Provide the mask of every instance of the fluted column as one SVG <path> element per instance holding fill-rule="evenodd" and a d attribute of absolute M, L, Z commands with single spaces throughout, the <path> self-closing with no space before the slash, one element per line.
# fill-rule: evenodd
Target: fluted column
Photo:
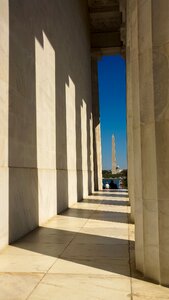
<path fill-rule="evenodd" d="M 131 74 L 132 106 L 133 116 L 132 120 L 133 138 L 133 156 L 134 168 L 133 166 L 134 174 L 133 187 L 134 191 L 135 225 L 136 225 L 135 234 L 136 263 L 136 267 L 141 271 L 144 272 L 144 254 L 143 221 L 143 212 L 142 189 L 142 178 L 141 155 L 141 136 L 140 113 L 140 108 L 139 85 L 139 65 L 138 32 L 138 0 L 131 0 L 128 2 L 130 13 L 130 49 L 131 57 L 130 62 Z"/>
<path fill-rule="evenodd" d="M 168 258 L 169 248 L 169 184 L 169 122 L 169 34 L 169 4 L 168 0 L 129 0 L 127 14 L 127 35 L 128 79 L 128 105 L 131 110 L 128 114 L 128 121 L 132 135 L 128 132 L 129 143 L 133 142 L 133 153 L 130 151 L 129 162 L 129 167 L 131 171 L 130 161 L 133 162 L 134 190 L 135 208 L 136 240 L 136 266 L 146 277 L 164 285 L 169 285 L 169 262 Z M 129 171 L 129 180 L 131 180 L 131 175 Z"/>
<path fill-rule="evenodd" d="M 169 263 L 168 259 L 169 247 L 169 240 L 168 236 L 169 230 L 169 171 L 169 126 L 168 122 L 169 118 L 169 69 L 168 65 L 169 61 L 169 2 L 166 0 L 153 0 L 141 1 L 138 2 L 138 9 L 139 65 L 140 109 L 141 135 L 142 171 L 142 186 L 144 242 L 144 275 L 164 285 L 169 285 Z"/>
<path fill-rule="evenodd" d="M 133 113 L 132 92 L 132 84 L 131 63 L 131 18 L 130 1 L 128 1 L 127 4 L 127 31 L 126 52 L 126 67 L 127 77 L 126 75 L 127 83 L 127 150 L 128 170 L 128 184 L 129 196 L 131 207 L 131 220 L 134 221 L 135 202 L 134 195 L 134 167 L 133 136 Z"/>
<path fill-rule="evenodd" d="M 153 49 L 152 53 L 153 67 L 154 99 L 154 116 L 155 120 L 154 124 L 155 130 L 156 162 L 157 176 L 157 184 L 156 184 L 158 204 L 157 203 L 158 213 L 158 230 L 159 246 L 158 253 L 159 251 L 160 274 L 160 283 L 164 285 L 169 285 L 169 0 L 152 0 L 152 35 Z"/>
<path fill-rule="evenodd" d="M 94 170 L 94 186 L 95 190 L 101 190 L 102 188 L 102 163 L 101 142 L 101 133 L 100 122 L 99 101 L 98 80 L 98 74 L 97 57 L 92 57 L 91 67 L 92 69 L 92 101 L 93 121 L 93 142 Z"/>
<path fill-rule="evenodd" d="M 159 282 L 160 279 L 159 274 L 160 270 L 159 267 L 159 243 L 158 220 L 158 207 L 157 184 L 157 168 L 156 161 L 157 163 L 156 152 L 155 126 L 154 103 L 154 93 L 153 70 L 153 57 L 152 52 L 153 48 L 152 39 L 152 0 L 140 0 L 138 3 L 138 34 L 139 56 L 139 82 L 140 112 L 141 134 L 141 145 L 142 167 L 142 190 L 143 212 L 144 247 L 144 275 L 147 277 Z"/>
<path fill-rule="evenodd" d="M 8 86 L 9 80 L 9 6 L 8 1 L 2 0 L 0 2 L 0 114 L 1 118 L 0 133 L 0 210 L 1 214 L 0 219 L 0 249 L 4 248 L 8 243 L 9 237 L 8 239 L 9 233 L 9 219 L 8 215 L 9 209 L 9 179 L 8 148 L 9 144 L 8 133 L 8 127 L 9 95 L 9 84 Z"/>

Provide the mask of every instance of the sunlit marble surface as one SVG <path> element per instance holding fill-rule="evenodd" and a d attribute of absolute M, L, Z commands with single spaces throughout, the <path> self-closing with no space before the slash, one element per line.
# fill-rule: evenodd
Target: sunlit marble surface
<path fill-rule="evenodd" d="M 135 269 L 134 254 L 134 225 L 130 223 L 130 209 L 127 192 L 105 192 L 96 193 L 88 197 L 82 202 L 77 203 L 64 213 L 53 218 L 45 225 L 34 231 L 12 245 L 8 246 L 0 255 L 0 300 L 11 300 L 32 299 L 30 300 L 51 299 L 64 300 L 68 297 L 73 300 L 86 299 L 116 300 L 127 299 L 169 299 L 169 290 L 165 288 L 146 281 Z"/>

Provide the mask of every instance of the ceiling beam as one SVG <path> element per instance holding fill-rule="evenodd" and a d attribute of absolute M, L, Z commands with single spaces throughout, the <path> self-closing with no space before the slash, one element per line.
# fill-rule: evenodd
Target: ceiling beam
<path fill-rule="evenodd" d="M 120 33 L 121 32 L 106 32 L 104 33 L 92 33 L 91 36 L 91 47 L 94 48 L 100 48 L 115 47 L 119 47 L 121 46 Z"/>
<path fill-rule="evenodd" d="M 88 3 L 89 7 L 93 8 L 98 7 L 111 7 L 118 6 L 119 4 L 119 0 L 88 0 Z"/>
<path fill-rule="evenodd" d="M 91 51 L 91 55 L 94 57 L 102 57 L 104 55 L 110 55 L 117 54 L 121 54 L 122 50 L 121 52 L 121 47 L 109 47 L 107 48 L 92 48 Z"/>
<path fill-rule="evenodd" d="M 100 19 L 107 18 L 116 19 L 120 18 L 121 20 L 121 12 L 119 11 L 101 11 L 97 12 L 99 11 L 95 12 L 95 11 L 91 13 L 90 14 L 90 18 L 93 19 L 98 19 L 102 18 Z"/>

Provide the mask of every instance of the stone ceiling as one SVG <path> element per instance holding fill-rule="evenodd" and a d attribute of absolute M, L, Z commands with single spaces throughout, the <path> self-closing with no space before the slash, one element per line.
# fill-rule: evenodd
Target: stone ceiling
<path fill-rule="evenodd" d="M 120 53 L 124 52 L 125 46 L 125 4 L 126 0 L 88 0 L 89 14 L 90 21 L 91 41 L 91 49 L 92 53 L 98 55 L 107 54 Z"/>

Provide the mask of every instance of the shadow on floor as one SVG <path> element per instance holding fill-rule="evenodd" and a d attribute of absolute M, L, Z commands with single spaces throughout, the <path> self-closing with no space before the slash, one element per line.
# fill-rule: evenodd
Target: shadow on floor
<path fill-rule="evenodd" d="M 18 248 L 27 250 L 41 254 L 62 259 L 63 260 L 80 264 L 86 266 L 127 276 L 130 276 L 129 255 L 129 242 L 128 240 L 116 238 L 76 232 L 58 229 L 49 228 L 45 227 L 42 227 L 35 230 L 31 233 L 26 236 L 21 240 L 20 240 L 12 245 Z M 130 247 L 134 248 L 134 242 L 130 240 Z"/>
<path fill-rule="evenodd" d="M 110 205 L 125 206 L 130 206 L 129 203 L 129 201 L 121 201 L 117 200 L 119 201 L 113 200 L 103 200 L 105 201 L 101 200 L 93 199 L 89 198 L 91 199 L 82 199 L 84 200 L 78 202 L 81 202 L 86 203 L 97 204 Z"/>
<path fill-rule="evenodd" d="M 54 267 L 53 273 L 59 273 L 70 274 L 71 269 L 73 274 L 88 274 L 89 276 L 93 274 L 100 274 L 105 275 L 105 272 L 115 275 L 120 275 L 135 278 L 149 282 L 151 281 L 143 277 L 144 276 L 135 269 L 135 263 L 134 254 L 135 242 L 128 239 L 127 227 L 112 227 L 114 226 L 96 228 L 86 227 L 82 227 L 80 231 L 66 230 L 71 228 L 72 225 L 75 226 L 74 220 L 64 217 L 71 216 L 79 217 L 79 211 L 78 209 L 70 209 L 62 215 L 57 218 L 55 218 L 47 225 L 51 227 L 40 227 L 30 233 L 23 238 L 12 245 L 14 247 L 56 258 L 59 258 L 54 264 L 52 268 Z M 83 219 L 85 215 L 92 214 L 94 211 L 86 210 L 82 210 L 85 212 L 80 217 Z M 103 218 L 106 222 L 107 215 Z M 117 205 L 119 205 L 119 201 L 115 201 Z M 61 227 L 58 229 L 52 228 L 53 227 Z M 129 202 L 125 201 L 120 205 L 125 205 L 124 202 Z M 90 234 L 93 229 L 94 234 Z M 106 211 L 104 214 L 110 213 Z M 123 212 L 119 214 L 123 216 Z M 63 228 L 66 224 L 67 228 Z M 90 203 L 87 198 L 87 203 Z M 57 266 L 58 262 L 60 267 Z M 69 264 L 74 263 L 75 265 Z"/>
<path fill-rule="evenodd" d="M 125 212 L 116 212 L 97 210 L 83 209 L 82 207 L 81 209 L 75 208 L 71 208 L 60 215 L 63 215 L 69 217 L 81 218 L 85 218 L 90 220 L 94 220 L 110 222 L 124 223 L 128 223 L 129 222 L 130 214 Z"/>
<path fill-rule="evenodd" d="M 118 195 L 118 190 L 115 191 L 117 192 L 112 192 L 104 190 L 106 191 L 102 193 L 94 193 L 91 195 L 96 196 L 110 197 L 117 198 L 123 198 L 121 197 L 126 198 L 128 198 L 128 194 L 121 194 L 122 192 L 121 190 L 119 194 Z"/>
<path fill-rule="evenodd" d="M 134 250 L 135 246 L 135 242 L 128 239 L 128 235 L 125 227 L 104 227 L 97 228 L 85 227 L 81 228 L 81 232 L 77 231 L 69 230 L 74 223 L 71 218 L 64 218 L 68 216 L 84 218 L 88 216 L 93 214 L 93 210 L 82 209 L 79 216 L 79 209 L 72 208 L 67 211 L 58 217 L 53 219 L 49 225 L 51 227 L 40 227 L 27 235 L 23 238 L 12 245 L 14 247 L 60 259 L 55 261 L 53 273 L 62 272 L 69 275 L 71 269 L 73 273 L 81 274 L 79 272 L 90 275 L 95 274 L 100 274 L 105 275 L 105 271 L 113 275 L 117 274 L 142 280 L 149 281 L 142 276 L 135 268 Z M 103 211 L 105 222 L 109 214 L 110 218 L 123 216 L 127 217 L 127 213 L 122 213 Z M 111 201 L 111 199 L 109 204 L 120 205 L 124 205 L 128 204 L 128 201 Z M 99 220 L 101 211 L 94 211 L 94 213 Z M 95 203 L 95 200 L 86 199 L 86 203 Z M 66 223 L 67 228 L 62 228 Z M 58 261 L 60 265 L 58 272 Z M 94 234 L 89 234 L 93 230 Z M 59 229 L 53 228 L 54 227 L 60 227 Z M 115 219 L 118 224 L 119 220 Z M 120 236 L 122 233 L 122 239 Z M 75 265 L 69 264 L 74 263 Z"/>

